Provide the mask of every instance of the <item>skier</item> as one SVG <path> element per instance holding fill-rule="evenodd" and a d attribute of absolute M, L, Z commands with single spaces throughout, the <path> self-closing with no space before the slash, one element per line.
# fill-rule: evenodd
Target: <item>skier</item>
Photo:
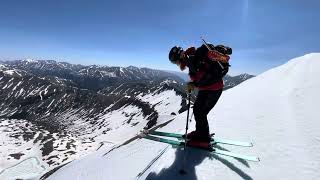
<path fill-rule="evenodd" d="M 229 62 L 220 62 L 216 59 L 214 59 L 209 55 L 208 51 L 214 51 L 225 56 L 232 54 L 232 49 L 228 47 L 222 45 L 214 46 L 212 44 L 208 44 L 204 43 L 200 48 L 190 47 L 185 51 L 180 47 L 175 46 L 170 50 L 169 55 L 169 60 L 174 64 L 178 65 L 183 72 L 188 66 L 191 81 L 187 83 L 187 88 L 188 92 L 193 91 L 196 87 L 199 91 L 196 100 L 193 107 L 193 111 L 196 123 L 196 130 L 192 132 L 187 135 L 188 139 L 197 141 L 206 142 L 210 142 L 211 139 L 207 117 L 207 115 L 217 102 L 221 95 L 224 87 L 223 76 L 228 72 L 229 66 Z"/>

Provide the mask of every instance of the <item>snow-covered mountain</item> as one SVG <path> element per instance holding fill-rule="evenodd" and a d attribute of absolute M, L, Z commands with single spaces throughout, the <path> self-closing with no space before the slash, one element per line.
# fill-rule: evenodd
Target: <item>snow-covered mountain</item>
<path fill-rule="evenodd" d="M 184 151 L 164 144 L 145 139 L 133 139 L 113 148 L 104 145 L 96 152 L 68 164 L 62 167 L 50 176 L 43 176 L 50 180 L 85 179 L 145 179 L 149 180 L 154 179 L 244 179 L 248 180 L 253 179 L 265 180 L 274 179 L 320 179 L 320 157 L 318 152 L 320 148 L 320 124 L 319 120 L 320 114 L 318 110 L 320 106 L 320 82 L 318 78 L 320 74 L 320 54 L 313 53 L 291 60 L 287 63 L 248 80 L 235 87 L 224 92 L 216 107 L 209 115 L 210 129 L 215 132 L 216 136 L 246 141 L 253 141 L 254 147 L 246 148 L 222 145 L 217 148 L 245 154 L 258 155 L 262 161 L 258 163 L 252 163 L 237 159 L 218 155 L 210 156 L 207 152 L 188 148 Z M 184 133 L 186 111 L 174 117 L 173 121 L 158 130 Z M 178 173 L 184 160 L 183 155 L 186 155 L 186 176 Z M 172 98 L 169 93 L 162 98 Z M 194 124 L 194 120 L 190 126 L 192 131 Z"/>
<path fill-rule="evenodd" d="M 249 79 L 254 77 L 256 76 L 252 75 L 244 73 L 245 74 L 241 74 L 236 76 L 231 76 L 227 74 L 224 78 L 224 84 L 225 82 L 224 90 L 226 90 L 232 88 Z"/>
<path fill-rule="evenodd" d="M 148 128 L 153 126 L 164 119 L 170 118 L 186 110 L 185 92 L 180 78 L 169 73 L 145 68 L 130 67 L 126 68 L 116 67 L 104 67 L 75 65 L 53 61 L 23 60 L 25 61 L 2 62 L 0 66 L 0 140 L 0 171 L 25 159 L 31 159 L 36 156 L 51 168 L 80 157 L 94 151 L 104 144 L 111 146 L 126 138 L 123 134 L 132 136 L 144 128 Z"/>
<path fill-rule="evenodd" d="M 137 82 L 161 80 L 169 78 L 173 80 L 178 82 L 182 82 L 182 79 L 170 73 L 163 71 L 146 68 L 138 68 L 133 66 L 125 67 L 117 67 L 99 66 L 95 65 L 87 66 L 70 64 L 65 62 L 57 62 L 53 60 L 18 60 L 16 61 L 9 61 L 3 62 L 8 66 L 12 68 L 23 70 L 31 73 L 38 76 L 53 76 L 64 79 L 72 80 L 75 85 L 80 88 L 92 90 L 97 90 L 114 85 L 118 85 L 119 83 L 130 82 Z"/>

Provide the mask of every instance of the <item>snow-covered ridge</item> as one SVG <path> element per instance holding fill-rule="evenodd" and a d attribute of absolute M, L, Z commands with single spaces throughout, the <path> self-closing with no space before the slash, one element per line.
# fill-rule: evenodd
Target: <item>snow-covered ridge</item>
<path fill-rule="evenodd" d="M 102 149 L 80 160 L 71 163 L 61 168 L 47 179 L 53 180 L 57 179 L 61 180 L 75 178 L 80 180 L 91 179 L 101 180 L 106 178 L 115 179 L 196 179 L 200 180 L 209 179 L 257 179 L 261 180 L 278 179 L 291 179 L 295 180 L 306 179 L 320 179 L 320 158 L 319 154 L 320 144 L 319 118 L 320 96 L 320 82 L 318 78 L 320 74 L 320 53 L 315 53 L 296 58 L 281 66 L 272 69 L 256 77 L 250 79 L 231 89 L 224 92 L 214 110 L 210 112 L 209 117 L 210 128 L 219 137 L 250 141 L 254 142 L 254 147 L 249 149 L 229 146 L 219 146 L 223 149 L 248 154 L 256 154 L 260 156 L 261 163 L 251 163 L 224 156 L 210 156 L 204 152 L 187 149 L 187 160 L 186 169 L 188 174 L 182 176 L 178 173 L 182 165 L 184 152 L 161 143 L 139 138 L 114 150 L 104 156 L 106 150 Z M 173 132 L 183 132 L 185 125 L 186 112 L 179 115 L 169 124 L 159 130 Z M 194 121 L 191 122 L 191 131 L 194 126 Z"/>

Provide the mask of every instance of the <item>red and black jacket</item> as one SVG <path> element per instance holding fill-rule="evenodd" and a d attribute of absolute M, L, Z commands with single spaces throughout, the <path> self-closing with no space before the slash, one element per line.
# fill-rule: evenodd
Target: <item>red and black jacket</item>
<path fill-rule="evenodd" d="M 208 58 L 207 53 L 208 55 L 208 50 L 206 46 L 202 44 L 202 46 L 196 49 L 195 47 L 191 47 L 187 49 L 185 53 L 189 58 L 185 61 L 185 65 L 189 68 L 189 75 L 191 79 L 199 90 L 219 90 L 223 89 L 224 85 L 223 79 L 222 78 L 220 74 L 219 76 L 220 71 L 220 67 L 218 63 L 213 61 Z"/>

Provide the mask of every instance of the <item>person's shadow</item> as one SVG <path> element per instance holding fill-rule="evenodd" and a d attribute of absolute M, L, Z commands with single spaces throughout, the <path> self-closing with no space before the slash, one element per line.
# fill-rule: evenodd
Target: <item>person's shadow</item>
<path fill-rule="evenodd" d="M 247 174 L 232 163 L 218 155 L 213 155 L 206 151 L 193 148 L 187 148 L 185 152 L 182 148 L 177 148 L 176 153 L 175 159 L 171 166 L 167 168 L 162 169 L 158 174 L 154 172 L 151 172 L 146 178 L 146 180 L 162 180 L 174 179 L 193 180 L 197 180 L 197 177 L 195 169 L 196 166 L 202 163 L 202 162 L 205 158 L 209 158 L 213 160 L 217 160 L 219 161 L 228 167 L 235 172 L 245 180 L 252 180 L 252 178 Z M 182 168 L 186 173 L 187 174 L 182 174 L 181 172 Z M 184 160 L 184 159 L 185 154 L 186 155 L 186 159 Z M 214 169 L 212 169 L 212 173 L 214 173 Z M 185 160 L 184 167 L 182 167 L 184 162 Z M 249 166 L 245 166 L 248 167 L 249 169 Z"/>
<path fill-rule="evenodd" d="M 186 148 L 186 151 L 185 151 L 181 148 L 177 148 L 175 155 L 175 159 L 171 166 L 163 169 L 157 174 L 153 172 L 149 174 L 146 178 L 146 180 L 161 180 L 178 179 L 182 178 L 185 180 L 195 180 L 197 179 L 195 171 L 195 167 L 200 164 L 207 156 L 208 158 L 208 152 L 202 151 L 196 150 L 198 151 L 194 151 L 194 149 Z M 185 166 L 183 169 L 185 170 L 186 174 L 181 174 L 180 172 L 182 168 L 183 164 L 184 161 L 185 161 Z M 184 157 L 185 153 L 186 153 L 186 159 L 184 160 Z"/>

